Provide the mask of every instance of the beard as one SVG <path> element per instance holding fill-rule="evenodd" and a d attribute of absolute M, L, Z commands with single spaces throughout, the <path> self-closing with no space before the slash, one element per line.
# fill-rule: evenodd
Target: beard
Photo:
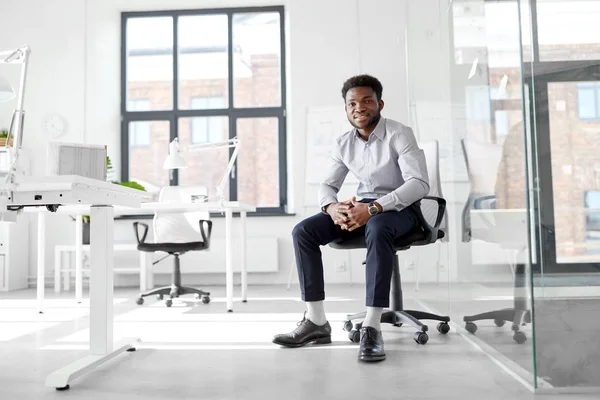
<path fill-rule="evenodd" d="M 362 128 L 356 124 L 352 118 L 348 116 L 348 120 L 353 127 L 357 129 L 361 129 L 370 128 L 376 126 L 380 120 L 381 116 L 380 110 L 378 109 L 375 115 L 372 116 L 369 120 L 367 124 L 364 128 Z"/>

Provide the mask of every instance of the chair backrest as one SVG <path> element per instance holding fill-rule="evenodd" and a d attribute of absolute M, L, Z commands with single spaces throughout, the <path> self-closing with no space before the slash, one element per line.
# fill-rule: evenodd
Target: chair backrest
<path fill-rule="evenodd" d="M 429 183 L 430 189 L 429 196 L 434 196 L 443 198 L 440 175 L 439 160 L 439 144 L 437 140 L 428 140 L 426 141 L 420 141 L 418 144 L 423 151 L 425 155 L 428 172 Z M 436 219 L 438 210 L 437 203 L 427 200 L 421 201 L 421 209 L 426 221 L 433 226 Z M 447 212 L 446 212 L 439 228 L 445 232 L 444 242 L 448 240 L 447 217 Z"/>
<path fill-rule="evenodd" d="M 209 220 L 210 216 L 209 212 L 157 212 L 153 218 L 154 239 L 155 243 L 182 243 L 202 241 L 202 237 L 200 233 L 199 220 Z M 161 189 L 159 196 L 159 202 L 164 203 L 192 203 L 192 194 L 209 194 L 205 188 L 194 187 L 194 188 L 175 186 L 169 186 Z M 203 189 L 205 193 L 200 193 Z"/>
<path fill-rule="evenodd" d="M 478 142 L 462 138 L 461 143 L 470 185 L 470 190 L 468 199 L 463 209 L 462 218 L 462 222 L 463 226 L 462 230 L 463 236 L 462 240 L 466 242 L 471 239 L 471 234 L 470 211 L 474 206 L 476 199 L 487 196 L 491 199 L 495 197 L 495 191 L 496 179 L 503 152 L 503 146 L 499 144 Z M 492 208 L 492 200 L 485 202 L 483 207 L 477 208 Z"/>

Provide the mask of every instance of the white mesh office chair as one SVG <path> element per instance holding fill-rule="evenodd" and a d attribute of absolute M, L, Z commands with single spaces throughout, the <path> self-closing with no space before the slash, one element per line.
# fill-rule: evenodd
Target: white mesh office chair
<path fill-rule="evenodd" d="M 381 323 L 388 323 L 398 327 L 406 323 L 415 326 L 418 330 L 414 335 L 414 340 L 419 344 L 426 344 L 429 338 L 427 334 L 428 327 L 419 320 L 431 320 L 440 321 L 437 326 L 438 333 L 447 334 L 450 329 L 448 316 L 441 316 L 421 311 L 409 310 L 404 310 L 398 257 L 395 257 L 391 282 L 390 297 L 390 309 L 384 312 L 381 318 Z M 445 232 L 441 228 L 446 212 L 446 202 L 443 198 L 432 196 L 427 196 L 422 200 L 417 202 L 412 205 L 420 220 L 422 226 L 395 240 L 395 250 L 400 251 L 406 250 L 414 246 L 423 246 L 434 243 L 445 236 Z M 439 166 L 438 141 L 419 142 L 419 147 L 424 151 L 427 159 L 429 179 L 436 187 L 439 180 Z M 349 339 L 354 342 L 359 342 L 362 322 L 354 324 L 351 322 L 358 319 L 364 320 L 366 312 L 347 315 L 344 329 L 349 332 Z M 366 248 L 365 237 L 359 236 L 349 240 L 338 242 L 333 242 L 328 245 L 333 248 L 346 250 Z"/>
<path fill-rule="evenodd" d="M 149 243 L 145 241 L 148 231 L 148 225 L 136 222 L 133 225 L 138 244 L 138 250 L 149 252 L 165 252 L 169 255 L 155 262 L 153 265 L 170 255 L 174 256 L 174 262 L 171 285 L 151 290 L 140 294 L 136 303 L 140 305 L 144 302 L 144 297 L 156 294 L 160 301 L 167 294 L 170 298 L 166 300 L 166 306 L 171 307 L 173 298 L 186 294 L 194 294 L 206 304 L 210 302 L 210 293 L 194 288 L 181 286 L 181 277 L 179 256 L 189 251 L 201 251 L 209 249 L 212 226 L 208 212 L 157 212 L 153 218 L 154 243 Z M 159 196 L 159 203 L 192 203 L 192 193 L 186 187 L 170 186 L 162 189 Z M 144 228 L 140 239 L 139 226 Z"/>
<path fill-rule="evenodd" d="M 464 138 L 461 143 L 471 187 L 470 194 L 462 213 L 463 231 L 463 242 L 478 240 L 498 244 L 505 252 L 514 277 L 514 288 L 513 307 L 463 317 L 466 330 L 474 335 L 478 328 L 474 321 L 485 320 L 493 320 L 496 326 L 501 327 L 507 321 L 512 323 L 513 340 L 520 344 L 525 342 L 527 338 L 524 332 L 520 330 L 523 323 L 531 323 L 531 316 L 527 306 L 525 289 L 526 285 L 526 277 L 525 264 L 516 262 L 526 249 L 526 241 L 527 230 L 526 215 L 520 210 L 496 210 L 496 197 L 495 192 L 496 178 L 503 151 L 503 146 L 498 144 L 475 142 Z M 481 214 L 477 226 L 472 226 L 471 211 Z"/>
<path fill-rule="evenodd" d="M 429 182 L 430 190 L 428 195 L 434 197 L 443 198 L 441 183 L 439 163 L 439 145 L 437 141 L 432 140 L 430 141 L 423 141 L 419 142 L 419 146 L 425 154 L 429 178 Z M 447 222 L 448 224 L 447 210 L 439 228 L 445 233 L 444 237 L 439 240 L 437 246 L 436 282 L 439 283 L 440 266 L 441 262 L 440 256 L 441 250 L 441 242 L 447 243 L 449 239 Z M 431 219 L 432 214 L 437 213 L 437 205 L 430 201 L 421 203 L 422 210 L 427 220 Z M 420 263 L 418 258 L 415 265 L 415 290 L 418 291 L 420 278 L 419 273 Z"/>

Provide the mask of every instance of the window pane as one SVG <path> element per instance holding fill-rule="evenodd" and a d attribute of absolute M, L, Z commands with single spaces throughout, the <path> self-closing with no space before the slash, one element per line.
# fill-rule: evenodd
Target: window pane
<path fill-rule="evenodd" d="M 168 121 L 135 121 L 128 124 L 129 136 L 131 138 L 132 132 L 136 132 L 139 139 L 139 132 L 148 132 L 150 142 L 146 145 L 142 146 L 129 143 L 129 180 L 138 182 L 147 188 L 151 192 L 163 186 L 169 185 L 169 172 L 163 169 L 163 164 L 168 152 L 170 125 Z"/>
<path fill-rule="evenodd" d="M 145 99 L 150 102 L 149 110 L 169 110 L 173 108 L 172 94 L 173 90 L 173 19 L 169 17 L 153 17 L 149 18 L 131 18 L 127 20 L 126 56 L 127 92 L 127 111 L 137 111 L 130 108 L 130 100 Z"/>
<path fill-rule="evenodd" d="M 179 136 L 182 149 L 185 158 L 188 164 L 188 168 L 179 169 L 179 184 L 186 186 L 202 186 L 207 187 L 210 198 L 214 200 L 218 194 L 217 187 L 226 172 L 226 168 L 229 161 L 229 148 L 213 148 L 200 150 L 189 148 L 193 144 L 202 144 L 200 143 L 192 143 L 193 131 L 196 127 L 197 121 L 205 121 L 202 125 L 203 132 L 210 141 L 215 142 L 219 142 L 227 140 L 229 130 L 227 117 L 204 117 L 200 118 L 181 118 L 179 121 Z M 229 180 L 227 177 L 224 188 L 224 199 L 229 201 Z"/>
<path fill-rule="evenodd" d="M 238 160 L 238 200 L 256 205 L 260 207 L 280 207 L 279 186 L 279 131 L 277 118 L 245 118 L 237 120 L 237 135 L 241 142 Z"/>
<path fill-rule="evenodd" d="M 179 109 L 210 109 L 227 107 L 228 81 L 228 21 L 226 15 L 180 16 L 178 18 L 179 89 Z M 222 99 L 217 103 L 193 103 L 193 99 L 198 97 L 203 98 L 215 98 Z"/>
<path fill-rule="evenodd" d="M 233 15 L 233 54 L 234 60 L 233 64 L 234 84 L 234 104 L 235 108 L 246 107 L 268 107 L 281 105 L 280 34 L 280 20 L 279 13 L 243 13 Z"/>
<path fill-rule="evenodd" d="M 593 88 L 579 87 L 578 94 L 578 99 L 579 119 L 593 119 L 597 117 L 596 114 L 595 93 Z"/>
<path fill-rule="evenodd" d="M 537 15 L 540 61 L 586 60 L 593 59 L 600 59 L 600 29 L 598 29 L 598 21 L 600 17 L 600 2 L 596 1 L 566 0 L 558 0 L 554 1 L 537 1 Z"/>

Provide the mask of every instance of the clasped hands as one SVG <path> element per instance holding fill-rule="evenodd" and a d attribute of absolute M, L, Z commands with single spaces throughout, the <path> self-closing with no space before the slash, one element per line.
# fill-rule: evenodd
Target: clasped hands
<path fill-rule="evenodd" d="M 352 197 L 352 199 L 338 203 L 334 203 L 327 207 L 327 212 L 331 217 L 335 224 L 340 226 L 342 230 L 352 231 L 365 225 L 371 217 L 368 211 L 368 204 L 359 202 L 356 201 L 356 197 Z"/>

